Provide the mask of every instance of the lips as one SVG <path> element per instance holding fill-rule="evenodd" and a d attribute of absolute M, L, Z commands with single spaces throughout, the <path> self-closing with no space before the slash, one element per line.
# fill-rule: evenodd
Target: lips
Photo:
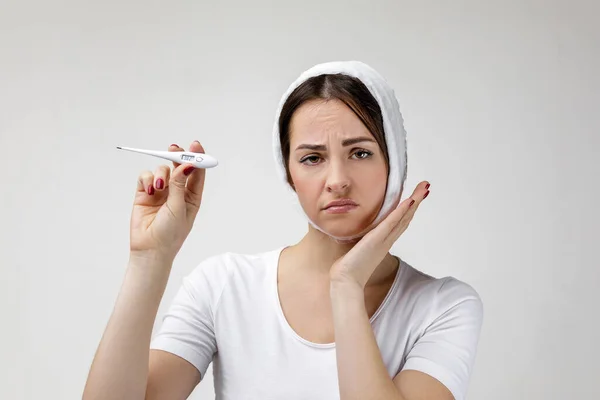
<path fill-rule="evenodd" d="M 328 209 L 331 207 L 350 206 L 355 206 L 359 205 L 350 199 L 339 199 L 341 200 L 336 200 L 329 203 L 327 205 L 324 209 Z"/>

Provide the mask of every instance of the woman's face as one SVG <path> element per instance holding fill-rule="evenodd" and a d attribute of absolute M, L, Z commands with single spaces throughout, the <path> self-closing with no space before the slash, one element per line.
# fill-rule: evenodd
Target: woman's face
<path fill-rule="evenodd" d="M 303 209 L 312 221 L 332 236 L 349 236 L 364 230 L 376 217 L 383 203 L 387 184 L 387 168 L 383 154 L 374 137 L 352 110 L 342 102 L 336 99 L 327 101 L 317 100 L 306 102 L 295 111 L 290 122 L 290 150 L 289 167 L 291 178 Z M 357 204 L 348 210 L 325 209 L 332 200 L 349 199 Z"/>

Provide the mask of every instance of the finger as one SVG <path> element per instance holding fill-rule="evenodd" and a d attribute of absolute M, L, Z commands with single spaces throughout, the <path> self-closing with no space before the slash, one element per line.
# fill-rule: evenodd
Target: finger
<path fill-rule="evenodd" d="M 415 190 L 411 196 L 401 203 L 399 213 L 400 218 L 398 220 L 388 236 L 387 240 L 392 239 L 394 242 L 404 232 L 412 220 L 419 206 L 427 195 L 428 197 L 430 184 L 426 181 L 420 183 L 415 189 Z"/>
<path fill-rule="evenodd" d="M 428 189 L 431 185 L 426 181 L 419 183 L 416 188 L 412 196 L 406 200 L 410 200 L 408 209 L 401 219 L 400 223 L 410 221 L 416 212 L 419 206 L 429 193 Z"/>
<path fill-rule="evenodd" d="M 200 207 L 206 174 L 206 170 L 202 168 L 197 168 L 189 175 L 187 183 L 187 199 L 188 203 L 192 203 L 196 209 Z M 201 153 L 205 153 L 204 149 L 200 142 L 194 141 L 190 147 L 190 152 Z"/>
<path fill-rule="evenodd" d="M 145 192 L 149 195 L 154 195 L 154 184 L 153 186 L 154 178 L 152 172 L 148 171 L 142 171 L 138 177 L 137 186 L 137 192 Z"/>
<path fill-rule="evenodd" d="M 183 151 L 185 150 L 176 144 L 171 144 L 169 147 L 168 151 Z M 173 162 L 173 167 L 176 168 L 180 166 L 181 164 L 182 163 Z"/>
<path fill-rule="evenodd" d="M 167 200 L 167 205 L 174 214 L 179 210 L 185 212 L 186 200 L 186 183 L 189 176 L 195 168 L 194 166 L 188 163 L 184 163 L 174 169 L 171 174 L 169 182 L 169 188 Z"/>
<path fill-rule="evenodd" d="M 380 225 L 382 225 L 381 238 L 382 241 L 386 242 L 391 240 L 392 243 L 396 241 L 399 235 L 398 232 L 406 216 L 412 207 L 414 207 L 414 202 L 413 195 L 400 203 L 388 216 Z"/>
<path fill-rule="evenodd" d="M 170 177 L 171 168 L 167 165 L 161 165 L 155 170 L 154 177 L 154 188 L 158 191 L 162 191 L 167 190 Z"/>
<path fill-rule="evenodd" d="M 409 209 L 409 213 L 414 214 L 418 207 L 429 194 L 430 182 L 424 181 L 419 184 L 412 197 L 415 202 Z"/>
<path fill-rule="evenodd" d="M 388 217 L 385 222 L 388 223 L 388 233 L 394 229 L 402 220 L 408 212 L 412 209 L 419 198 L 419 193 L 423 193 L 428 183 L 426 182 L 422 182 L 416 186 L 411 196 L 402 201 L 398 205 L 392 212 Z"/>

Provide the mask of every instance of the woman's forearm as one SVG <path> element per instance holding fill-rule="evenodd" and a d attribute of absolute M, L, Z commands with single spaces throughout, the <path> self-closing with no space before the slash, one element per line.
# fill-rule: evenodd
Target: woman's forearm
<path fill-rule="evenodd" d="M 394 400 L 402 400 L 403 398 L 391 379 L 385 366 L 370 323 L 364 300 L 364 292 L 362 288 L 351 284 L 331 284 L 331 295 L 335 333 L 336 352 L 340 395 L 340 400 L 366 400 L 371 399 Z"/>
<path fill-rule="evenodd" d="M 110 400 L 124 399 L 131 400 L 144 399 L 148 377 L 149 349 L 153 326 L 157 313 L 170 273 L 172 262 L 156 259 L 133 259 L 129 262 L 124 280 L 112 313 L 93 360 L 83 394 L 83 400 L 112 399 Z"/>

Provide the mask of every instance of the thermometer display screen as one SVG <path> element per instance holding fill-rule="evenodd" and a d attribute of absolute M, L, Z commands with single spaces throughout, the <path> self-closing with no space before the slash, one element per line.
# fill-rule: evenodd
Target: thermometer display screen
<path fill-rule="evenodd" d="M 182 160 L 187 161 L 192 161 L 194 160 L 194 156 L 188 155 L 181 155 Z"/>

